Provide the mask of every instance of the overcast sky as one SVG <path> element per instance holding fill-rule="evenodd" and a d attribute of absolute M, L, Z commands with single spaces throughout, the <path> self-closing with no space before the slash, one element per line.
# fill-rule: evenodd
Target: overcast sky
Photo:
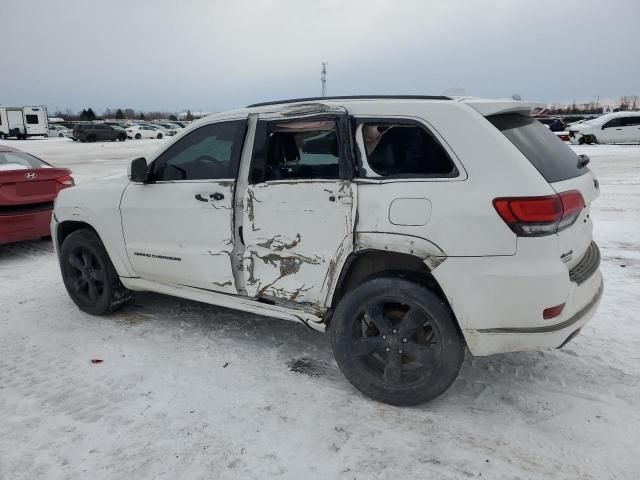
<path fill-rule="evenodd" d="M 328 61 L 328 94 L 440 94 L 453 87 L 463 87 L 469 95 L 503 97 L 518 93 L 525 99 L 548 101 L 592 100 L 640 93 L 640 0 L 521 0 L 463 1 L 383 0 L 135 0 L 0 0 L 0 104 L 45 104 L 50 110 L 116 107 L 163 111 L 192 110 L 218 111 L 270 99 L 320 95 L 320 62 Z"/>

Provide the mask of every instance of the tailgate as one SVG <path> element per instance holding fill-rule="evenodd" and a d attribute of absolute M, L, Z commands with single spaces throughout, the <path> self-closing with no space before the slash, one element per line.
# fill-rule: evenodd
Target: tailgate
<path fill-rule="evenodd" d="M 571 226 L 557 233 L 560 241 L 559 246 L 562 259 L 569 269 L 573 268 L 585 255 L 592 241 L 593 224 L 590 215 L 590 210 L 592 202 L 596 199 L 599 194 L 599 190 L 595 177 L 591 171 L 587 171 L 585 174 L 569 179 L 562 181 L 551 183 L 551 185 L 557 193 L 559 193 L 575 190 L 579 191 L 584 199 L 585 205 L 578 218 Z"/>

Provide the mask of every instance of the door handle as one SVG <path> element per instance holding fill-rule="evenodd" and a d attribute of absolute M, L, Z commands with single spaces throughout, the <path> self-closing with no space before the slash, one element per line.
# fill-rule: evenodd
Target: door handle
<path fill-rule="evenodd" d="M 200 201 L 207 202 L 211 199 L 218 201 L 224 199 L 224 195 L 222 193 L 216 192 L 216 193 L 208 195 L 209 199 L 205 198 L 202 194 L 199 193 L 195 195 L 195 199 Z"/>
<path fill-rule="evenodd" d="M 335 202 L 337 198 L 339 202 L 342 203 L 346 204 L 350 204 L 352 203 L 352 199 L 350 195 L 342 195 L 334 196 L 336 195 L 332 195 L 330 196 L 329 197 L 329 201 L 334 202 Z"/>

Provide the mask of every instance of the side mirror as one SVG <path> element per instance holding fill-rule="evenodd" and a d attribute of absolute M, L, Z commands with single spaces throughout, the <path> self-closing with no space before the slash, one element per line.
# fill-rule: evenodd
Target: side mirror
<path fill-rule="evenodd" d="M 141 157 L 133 160 L 130 165 L 129 179 L 134 182 L 146 182 L 148 178 L 147 163 L 145 158 Z"/>

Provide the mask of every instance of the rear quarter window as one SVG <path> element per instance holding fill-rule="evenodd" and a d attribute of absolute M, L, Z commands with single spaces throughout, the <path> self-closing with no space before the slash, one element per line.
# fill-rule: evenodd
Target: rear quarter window
<path fill-rule="evenodd" d="M 549 183 L 553 183 L 573 178 L 584 174 L 589 171 L 586 167 L 578 167 L 579 158 L 576 153 L 561 141 L 558 137 L 542 124 L 531 117 L 515 113 L 494 115 L 486 117 L 494 126 L 504 134 L 533 165 Z"/>

